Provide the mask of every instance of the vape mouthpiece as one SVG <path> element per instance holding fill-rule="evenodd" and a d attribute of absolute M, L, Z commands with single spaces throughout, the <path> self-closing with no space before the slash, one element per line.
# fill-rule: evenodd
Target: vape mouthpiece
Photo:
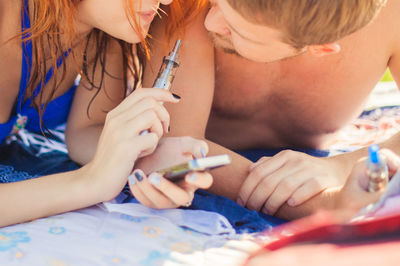
<path fill-rule="evenodd" d="M 379 153 L 379 146 L 377 145 L 373 145 L 369 147 L 369 158 L 371 162 L 371 163 L 378 164 L 380 162 Z"/>
<path fill-rule="evenodd" d="M 177 40 L 175 44 L 174 48 L 171 52 L 166 58 L 167 60 L 172 61 L 177 64 L 179 65 L 178 53 L 181 46 L 182 42 L 181 40 Z"/>

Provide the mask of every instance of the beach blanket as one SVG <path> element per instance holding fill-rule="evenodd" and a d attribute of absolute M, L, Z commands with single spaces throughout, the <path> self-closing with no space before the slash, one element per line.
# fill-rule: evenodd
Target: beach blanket
<path fill-rule="evenodd" d="M 0 229 L 0 260 L 3 265 L 208 265 L 240 265 L 246 258 L 265 238 L 266 232 L 283 221 L 247 210 L 226 198 L 213 195 L 201 190 L 196 195 L 191 209 L 184 209 L 157 211 L 146 208 L 137 203 L 125 190 L 114 201 L 101 204 L 81 210 L 58 215 Z M 63 170 L 72 170 L 79 167 L 68 158 L 61 134 L 55 134 L 56 138 L 45 138 L 22 131 L 17 135 L 8 139 L 3 150 L 8 152 L 0 155 L 0 182 L 13 182 L 30 178 L 37 178 L 41 175 Z M 400 113 L 396 107 L 387 109 L 389 113 L 383 109 L 364 114 L 375 118 L 368 121 L 380 124 L 384 116 L 389 114 L 393 116 L 389 128 L 396 128 Z M 366 136 L 371 133 L 362 127 L 352 127 L 357 136 L 342 146 L 361 146 L 368 143 L 354 143 L 365 137 L 361 136 L 360 129 Z M 14 150 L 19 148 L 18 156 L 25 154 L 28 158 L 16 160 L 11 155 Z M 31 155 L 39 159 L 32 165 L 25 165 Z M 391 197 L 386 206 L 393 206 L 399 198 Z M 51 165 L 39 164 L 45 160 L 53 160 Z M 394 133 L 386 131 L 385 138 Z M 265 231 L 261 236 L 255 232 Z M 377 112 L 381 116 L 374 116 Z M 370 130 L 376 130 L 375 126 Z"/>
<path fill-rule="evenodd" d="M 268 230 L 285 221 L 249 210 L 224 197 L 213 195 L 205 191 L 197 191 L 191 207 L 172 210 L 155 210 L 141 206 L 125 188 L 118 197 L 111 202 L 104 203 L 84 209 L 37 220 L 0 229 L 0 261 L 5 265 L 162 265 L 166 262 L 199 265 L 203 265 L 204 260 L 214 260 L 214 256 L 207 255 L 211 250 L 218 249 L 226 250 L 226 244 L 249 236 L 253 233 Z M 49 174 L 77 169 L 80 166 L 69 160 L 63 137 L 64 128 L 60 127 L 46 136 L 34 134 L 22 129 L 17 135 L 9 137 L 0 149 L 0 182 L 14 182 Z M 229 258 L 243 257 L 244 252 L 232 248 L 234 254 Z M 235 263 L 240 260 L 234 259 Z"/>

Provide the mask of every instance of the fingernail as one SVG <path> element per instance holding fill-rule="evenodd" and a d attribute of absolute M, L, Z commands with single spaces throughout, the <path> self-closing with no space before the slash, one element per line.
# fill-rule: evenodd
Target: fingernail
<path fill-rule="evenodd" d="M 176 99 L 180 100 L 182 98 L 180 96 L 174 93 L 172 93 L 173 97 Z"/>
<path fill-rule="evenodd" d="M 288 205 L 293 207 L 294 205 L 295 207 L 295 203 L 294 199 L 290 198 L 287 202 Z"/>
<path fill-rule="evenodd" d="M 238 204 L 243 207 L 244 207 L 244 205 L 243 201 L 239 198 L 236 200 L 237 204 Z"/>
<path fill-rule="evenodd" d="M 135 172 L 134 174 L 136 178 L 139 182 L 143 181 L 143 177 L 141 173 L 139 172 Z"/>
<path fill-rule="evenodd" d="M 161 184 L 161 177 L 156 173 L 152 173 L 149 177 L 149 181 L 152 185 L 157 186 Z"/>
<path fill-rule="evenodd" d="M 205 149 L 203 148 L 201 148 L 201 153 L 203 158 L 205 158 L 207 154 L 206 153 Z"/>
<path fill-rule="evenodd" d="M 191 183 L 195 183 L 197 180 L 198 179 L 197 174 L 193 173 L 191 173 L 187 179 L 187 181 Z"/>
<path fill-rule="evenodd" d="M 261 211 L 263 213 L 270 215 L 272 215 L 272 213 L 270 213 L 270 211 L 265 207 L 263 207 Z"/>
<path fill-rule="evenodd" d="M 136 182 L 133 176 L 134 175 L 130 175 L 128 178 L 130 183 L 132 186 L 135 185 Z"/>

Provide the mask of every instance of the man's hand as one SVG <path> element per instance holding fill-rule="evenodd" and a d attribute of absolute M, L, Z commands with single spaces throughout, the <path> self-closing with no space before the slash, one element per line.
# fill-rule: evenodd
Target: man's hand
<path fill-rule="evenodd" d="M 283 151 L 273 157 L 264 157 L 250 167 L 250 173 L 241 188 L 237 202 L 241 205 L 246 206 L 251 209 L 259 211 L 261 210 L 265 213 L 274 215 L 285 202 L 292 207 L 299 205 L 328 188 L 342 186 L 345 182 L 345 177 L 338 161 L 333 158 L 316 158 L 303 153 L 291 151 Z"/>
<path fill-rule="evenodd" d="M 373 193 L 368 191 L 369 176 L 367 174 L 366 158 L 363 158 L 356 164 L 347 181 L 343 188 L 335 198 L 335 209 L 349 209 L 353 212 L 356 212 L 369 204 L 376 202 L 379 198 L 383 192 L 377 192 Z M 380 154 L 384 156 L 389 170 L 389 178 L 391 178 L 398 170 L 400 166 L 400 158 L 395 154 L 389 150 L 384 149 L 380 151 Z"/>

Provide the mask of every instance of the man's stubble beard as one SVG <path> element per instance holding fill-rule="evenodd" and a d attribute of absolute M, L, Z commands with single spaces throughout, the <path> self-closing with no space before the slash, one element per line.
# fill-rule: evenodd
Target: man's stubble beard
<path fill-rule="evenodd" d="M 222 50 L 223 52 L 228 54 L 233 55 L 240 57 L 244 59 L 251 60 L 244 57 L 237 52 L 234 47 L 231 40 L 229 38 L 213 32 L 209 32 L 210 39 L 211 39 L 213 43 L 215 48 Z M 265 64 L 275 63 L 278 62 L 282 62 L 290 60 L 306 53 L 308 51 L 305 49 L 299 49 L 296 53 L 283 58 L 279 58 L 266 62 L 262 62 Z"/>
<path fill-rule="evenodd" d="M 251 104 L 249 104 L 249 99 L 243 102 L 243 96 L 237 97 L 233 96 L 233 99 L 224 93 L 220 94 L 220 91 L 215 91 L 214 97 L 213 107 L 212 112 L 218 116 L 227 119 L 247 119 L 253 116 L 257 113 L 259 109 L 263 104 L 264 100 L 259 97 L 252 99 Z M 237 56 L 246 59 L 238 53 L 235 49 L 230 39 L 219 34 L 213 32 L 209 32 L 209 35 L 213 43 L 215 48 L 220 50 L 227 54 Z M 221 88 L 219 89 L 226 90 Z"/>
<path fill-rule="evenodd" d="M 237 52 L 233 46 L 233 45 L 229 38 L 225 37 L 224 37 L 221 35 L 213 32 L 209 32 L 209 35 L 213 43 L 215 48 L 219 49 L 228 54 L 239 56 L 240 56 Z"/>

